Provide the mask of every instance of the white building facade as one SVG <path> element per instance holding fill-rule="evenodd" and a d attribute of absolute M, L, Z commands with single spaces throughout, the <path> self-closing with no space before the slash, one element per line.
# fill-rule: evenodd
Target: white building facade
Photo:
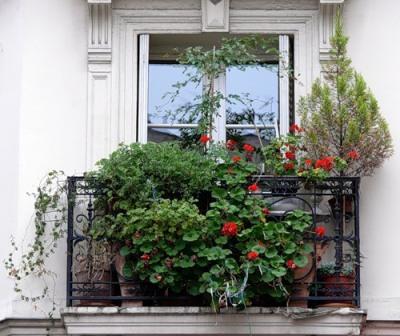
<path fill-rule="evenodd" d="M 141 64 L 146 61 L 146 36 L 166 34 L 173 40 L 173 34 L 206 34 L 210 32 L 275 34 L 293 36 L 294 71 L 299 77 L 294 90 L 294 101 L 309 91 L 313 80 L 320 76 L 321 64 L 329 60 L 329 40 L 333 27 L 333 17 L 339 5 L 343 9 L 345 32 L 350 37 L 349 54 L 356 69 L 361 72 L 379 101 L 382 113 L 387 120 L 394 140 L 395 154 L 373 177 L 362 179 L 360 227 L 362 260 L 361 277 L 361 310 L 342 312 L 299 323 L 289 314 L 254 311 L 254 334 L 326 334 L 358 334 L 368 320 L 363 332 L 368 335 L 400 335 L 396 321 L 400 321 L 399 252 L 397 240 L 400 232 L 396 210 L 400 162 L 400 120 L 397 100 L 400 84 L 396 75 L 400 68 L 400 46 L 396 43 L 400 29 L 400 0 L 390 0 L 111 0 L 0 0 L 0 152 L 2 156 L 0 202 L 0 258 L 6 258 L 10 248 L 10 235 L 21 241 L 28 234 L 33 210 L 32 199 L 26 193 L 34 190 L 42 177 L 51 169 L 64 170 L 67 175 L 78 175 L 91 168 L 96 160 L 107 155 L 122 142 L 128 143 L 143 140 L 147 120 L 141 117 L 148 98 L 144 94 L 147 83 Z M 235 329 L 231 326 L 242 317 L 233 318 L 227 314 L 218 330 L 211 327 L 215 321 L 198 311 L 185 311 L 181 320 L 179 310 L 158 312 L 143 309 L 122 315 L 112 308 L 102 312 L 89 309 L 71 311 L 61 319 L 58 310 L 52 322 L 43 312 L 51 307 L 51 302 L 42 302 L 35 311 L 30 303 L 22 302 L 13 290 L 13 284 L 4 270 L 0 274 L 0 333 L 16 335 L 79 334 L 178 334 L 181 329 L 187 334 L 245 334 L 249 331 L 245 319 Z M 51 269 L 57 274 L 55 300 L 61 309 L 65 307 L 66 279 L 66 243 L 60 242 L 57 253 L 49 261 Z M 39 284 L 29 283 L 32 293 Z M 284 115 L 286 107 L 282 104 L 280 112 Z M 178 329 L 165 329 L 167 325 Z"/>

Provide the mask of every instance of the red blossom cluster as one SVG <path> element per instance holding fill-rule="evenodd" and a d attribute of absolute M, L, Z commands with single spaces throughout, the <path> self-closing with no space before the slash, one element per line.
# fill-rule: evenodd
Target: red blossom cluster
<path fill-rule="evenodd" d="M 207 144 L 211 139 L 211 137 L 207 136 L 209 135 L 204 134 L 200 136 L 200 140 L 199 141 L 203 144 Z"/>
<path fill-rule="evenodd" d="M 295 167 L 295 166 L 294 162 L 288 162 L 284 164 L 284 169 L 287 171 L 293 170 Z"/>
<path fill-rule="evenodd" d="M 251 251 L 247 253 L 247 259 L 251 261 L 255 260 L 259 258 L 259 253 L 255 251 Z"/>
<path fill-rule="evenodd" d="M 334 158 L 330 156 L 326 156 L 326 157 L 320 159 L 315 162 L 315 168 L 320 168 L 326 171 L 331 171 L 334 166 Z"/>
<path fill-rule="evenodd" d="M 289 151 L 285 153 L 285 157 L 290 160 L 295 160 L 296 156 L 295 152 L 293 151 Z"/>
<path fill-rule="evenodd" d="M 252 145 L 248 144 L 244 144 L 243 146 L 243 150 L 249 153 L 250 153 L 254 152 L 255 149 Z"/>
<path fill-rule="evenodd" d="M 262 211 L 265 216 L 269 215 L 270 214 L 270 210 L 267 208 L 263 208 Z"/>
<path fill-rule="evenodd" d="M 295 124 L 292 124 L 289 128 L 289 130 L 291 133 L 302 132 L 303 130 L 300 126 L 294 123 Z"/>
<path fill-rule="evenodd" d="M 225 222 L 221 230 L 221 234 L 225 236 L 232 237 L 236 236 L 238 232 L 238 225 L 234 222 Z"/>
<path fill-rule="evenodd" d="M 237 144 L 237 141 L 233 140 L 234 139 L 230 139 L 228 140 L 227 140 L 226 144 L 226 148 L 231 151 L 233 151 L 235 148 Z"/>
<path fill-rule="evenodd" d="M 347 152 L 347 157 L 351 159 L 352 160 L 356 160 L 360 158 L 360 157 L 359 153 L 355 150 L 350 151 L 348 154 Z"/>
<path fill-rule="evenodd" d="M 233 156 L 232 159 L 233 162 L 236 163 L 240 162 L 241 161 L 241 157 L 239 156 Z"/>
<path fill-rule="evenodd" d="M 320 237 L 324 236 L 326 231 L 325 227 L 321 226 L 317 226 L 314 231 L 315 231 L 315 234 L 319 237 Z"/>
<path fill-rule="evenodd" d="M 258 187 L 256 183 L 252 184 L 248 186 L 248 191 L 251 192 L 256 192 L 258 189 Z"/>
<path fill-rule="evenodd" d="M 141 260 L 145 262 L 149 261 L 151 257 L 149 257 L 151 256 L 147 254 L 143 254 L 140 258 Z"/>
<path fill-rule="evenodd" d="M 295 269 L 297 266 L 293 260 L 292 259 L 288 259 L 290 260 L 287 260 L 286 264 L 287 268 L 291 269 Z"/>

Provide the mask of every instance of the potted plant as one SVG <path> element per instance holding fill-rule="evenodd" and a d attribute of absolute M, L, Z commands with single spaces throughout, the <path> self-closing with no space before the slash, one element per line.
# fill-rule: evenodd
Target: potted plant
<path fill-rule="evenodd" d="M 355 272 L 353 264 L 346 264 L 338 269 L 334 263 L 321 265 L 317 270 L 318 278 L 318 292 L 320 296 L 331 297 L 318 306 L 325 307 L 342 307 L 344 306 L 353 307 L 354 305 L 353 301 L 348 299 L 342 300 L 339 298 L 344 297 L 353 297 L 355 289 Z"/>
<path fill-rule="evenodd" d="M 302 135 L 302 140 L 310 159 L 317 160 L 323 157 L 336 157 L 347 163 L 340 170 L 333 166 L 329 175 L 338 176 L 370 176 L 387 159 L 392 155 L 393 151 L 392 141 L 387 123 L 381 113 L 376 99 L 366 84 L 362 75 L 355 71 L 351 65 L 351 61 L 347 54 L 348 37 L 344 36 L 342 19 L 338 11 L 336 19 L 335 31 L 331 40 L 332 48 L 331 52 L 332 60 L 324 66 L 324 81 L 317 79 L 312 86 L 312 92 L 300 100 L 299 111 L 301 117 Z"/>

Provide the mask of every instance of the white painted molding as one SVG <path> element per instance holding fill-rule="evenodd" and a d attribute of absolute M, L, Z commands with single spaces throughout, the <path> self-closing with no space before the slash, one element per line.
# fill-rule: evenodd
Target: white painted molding
<path fill-rule="evenodd" d="M 366 312 L 362 310 L 346 308 L 334 309 L 272 308 L 248 308 L 240 313 L 234 309 L 228 309 L 216 315 L 210 308 L 204 307 L 146 307 L 124 308 L 112 307 L 108 308 L 90 307 L 81 307 L 79 308 L 67 308 L 60 312 L 68 335 L 252 335 L 256 336 L 269 335 L 360 335 L 362 326 L 365 320 Z"/>
<path fill-rule="evenodd" d="M 279 35 L 279 52 L 280 56 L 279 63 L 279 135 L 285 135 L 289 133 L 289 117 L 290 119 L 289 110 L 289 76 L 288 72 L 289 62 L 289 35 Z"/>
<path fill-rule="evenodd" d="M 320 3 L 323 4 L 339 4 L 344 3 L 344 0 L 320 0 Z"/>
<path fill-rule="evenodd" d="M 91 4 L 106 4 L 104 3 L 111 4 L 112 2 L 112 0 L 88 0 L 88 3 Z"/>
<path fill-rule="evenodd" d="M 331 45 L 330 40 L 332 36 L 334 31 L 335 21 L 335 17 L 337 10 L 342 8 L 341 5 L 332 3 L 326 3 L 320 5 L 319 35 L 320 37 L 320 61 L 328 61 L 330 58 L 329 51 L 330 53 Z"/>
<path fill-rule="evenodd" d="M 202 0 L 202 32 L 229 32 L 229 0 Z"/>
<path fill-rule="evenodd" d="M 149 57 L 150 39 L 149 34 L 140 34 L 139 38 L 139 89 L 138 100 L 139 98 L 138 112 L 141 117 L 138 123 L 138 141 L 142 143 L 147 143 L 148 123 L 148 88 L 149 82 L 148 78 L 149 74 Z"/>
<path fill-rule="evenodd" d="M 116 146 L 118 142 L 117 131 L 117 119 L 112 116 L 111 94 L 112 86 L 112 70 L 111 66 L 112 56 L 112 14 L 111 1 L 98 1 L 89 3 L 88 56 L 88 106 L 86 122 L 86 169 L 92 168 L 95 162 L 101 158 L 109 154 Z"/>

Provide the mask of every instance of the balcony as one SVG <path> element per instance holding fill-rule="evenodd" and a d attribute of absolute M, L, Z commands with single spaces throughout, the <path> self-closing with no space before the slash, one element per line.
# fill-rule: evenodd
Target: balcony
<path fill-rule="evenodd" d="M 294 270 L 294 280 L 289 294 L 285 303 L 264 295 L 257 296 L 253 305 L 264 307 L 286 306 L 307 308 L 328 307 L 360 307 L 359 192 L 359 178 L 350 177 L 337 177 L 318 182 L 310 183 L 298 177 L 279 177 L 257 176 L 259 189 L 251 193 L 253 197 L 262 198 L 269 207 L 268 221 L 277 222 L 295 210 L 301 210 L 310 214 L 312 221 L 311 232 L 323 226 L 323 231 L 313 235 L 306 234 L 303 239 L 311 244 L 313 250 L 307 255 L 308 261 L 305 267 Z M 101 215 L 100 210 L 95 208 L 96 190 L 89 189 L 83 177 L 69 177 L 68 182 L 69 201 L 68 216 L 67 296 L 68 307 L 81 306 L 119 306 L 123 307 L 146 306 L 209 306 L 211 301 L 203 296 L 191 296 L 187 294 L 175 295 L 167 289 L 161 289 L 150 283 L 122 279 L 116 271 L 115 259 L 110 261 L 107 267 L 82 268 L 83 261 L 98 259 L 98 250 L 96 257 L 91 254 L 93 250 L 93 241 L 88 233 L 92 225 Z"/>

